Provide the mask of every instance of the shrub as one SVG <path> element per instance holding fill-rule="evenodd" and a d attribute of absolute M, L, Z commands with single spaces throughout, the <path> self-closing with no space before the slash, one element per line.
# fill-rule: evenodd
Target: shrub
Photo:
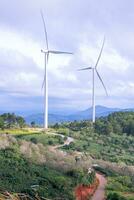
<path fill-rule="evenodd" d="M 107 196 L 107 200 L 128 200 L 126 198 L 122 196 L 117 193 L 113 192 L 115 193 L 109 193 Z"/>
<path fill-rule="evenodd" d="M 33 143 L 36 144 L 38 143 L 37 138 L 33 137 L 29 140 Z"/>
<path fill-rule="evenodd" d="M 53 145 L 53 140 L 49 140 L 48 143 L 49 145 Z"/>
<path fill-rule="evenodd" d="M 93 172 L 88 174 L 87 171 L 86 171 L 82 169 L 73 169 L 69 171 L 68 170 L 67 174 L 72 177 L 74 177 L 76 180 L 76 184 L 81 184 L 87 186 L 91 185 L 94 181 L 95 179 L 95 174 L 94 170 Z"/>

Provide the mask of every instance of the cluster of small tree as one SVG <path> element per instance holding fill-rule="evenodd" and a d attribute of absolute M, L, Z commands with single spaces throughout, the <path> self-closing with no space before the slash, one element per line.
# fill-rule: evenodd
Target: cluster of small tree
<path fill-rule="evenodd" d="M 106 117 L 102 117 L 96 120 L 95 126 L 95 130 L 96 132 L 101 134 L 105 134 L 107 135 L 111 133 L 115 133 L 119 134 L 126 133 L 128 135 L 134 135 L 134 112 L 115 112 Z"/>
<path fill-rule="evenodd" d="M 101 134 L 109 135 L 110 133 L 121 134 L 125 133 L 128 135 L 134 135 L 134 112 L 115 112 L 105 117 L 101 117 L 97 119 L 95 125 L 93 126 L 92 122 L 87 120 L 70 122 L 66 123 L 58 124 L 56 123 L 55 125 L 51 126 L 56 129 L 67 128 L 71 131 L 86 131 L 87 128 L 88 130 L 88 132 L 94 132 Z M 94 128 L 94 131 L 93 130 Z"/>
<path fill-rule="evenodd" d="M 131 198 L 127 197 L 129 198 L 123 196 L 116 192 L 112 192 L 107 195 L 107 200 L 134 200 L 133 196 L 132 198 L 130 197 Z"/>
<path fill-rule="evenodd" d="M 25 125 L 25 121 L 23 117 L 19 116 L 17 116 L 13 113 L 5 113 L 1 115 L 0 116 L 0 127 L 1 129 L 10 128 L 23 128 Z"/>
<path fill-rule="evenodd" d="M 76 183 L 74 184 L 78 185 L 81 184 L 85 186 L 88 186 L 94 183 L 96 177 L 95 175 L 95 171 L 93 171 L 90 173 L 86 172 L 88 171 L 81 168 L 82 169 L 76 169 L 78 168 L 74 169 L 73 169 L 67 172 L 67 175 L 72 177 L 75 178 Z"/>

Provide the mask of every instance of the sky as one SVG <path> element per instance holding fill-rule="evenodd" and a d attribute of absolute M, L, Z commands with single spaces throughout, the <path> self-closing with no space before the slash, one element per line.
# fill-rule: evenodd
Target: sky
<path fill-rule="evenodd" d="M 79 0 L 37 0 L 1 0 L 0 3 L 0 112 L 8 111 L 26 114 L 42 112 L 44 107 L 43 104 L 43 94 L 42 85 L 44 73 L 44 59 L 40 49 L 46 49 L 42 20 L 40 14 L 40 8 L 43 11 L 47 28 L 49 44 L 49 49 L 68 51 L 75 53 L 72 55 L 51 55 L 49 60 L 48 67 L 49 103 L 49 112 L 53 113 L 55 112 L 68 113 L 89 108 L 92 104 L 92 71 L 78 71 L 79 68 L 94 66 L 101 48 L 103 39 L 105 34 L 106 40 L 101 59 L 98 66 L 98 70 L 105 84 L 108 91 L 108 98 L 97 76 L 95 76 L 95 83 L 96 105 L 101 105 L 109 107 L 124 108 L 134 108 L 134 15 L 134 1 L 132 0 Z"/>

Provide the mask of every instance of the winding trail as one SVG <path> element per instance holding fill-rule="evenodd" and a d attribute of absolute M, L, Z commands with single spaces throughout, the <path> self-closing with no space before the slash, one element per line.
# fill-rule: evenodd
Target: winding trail
<path fill-rule="evenodd" d="M 75 140 L 71 137 L 67 136 L 67 138 L 64 142 L 64 144 L 58 145 L 53 146 L 53 149 L 57 149 L 61 147 L 63 147 L 67 145 L 67 146 L 71 144 L 70 143 L 74 141 Z M 46 133 L 50 135 L 51 134 L 52 135 L 59 136 L 63 138 L 65 138 L 65 136 L 61 134 L 56 133 L 52 132 L 54 133 Z"/>
<path fill-rule="evenodd" d="M 105 189 L 107 182 L 106 178 L 102 175 L 98 173 L 96 173 L 96 175 L 99 181 L 99 185 L 92 198 L 90 199 L 93 200 L 104 200 L 105 198 Z"/>
<path fill-rule="evenodd" d="M 64 141 L 64 144 L 55 146 L 54 148 L 57 149 L 61 147 L 63 147 L 67 145 L 67 146 L 71 144 L 70 143 L 74 141 L 74 139 L 70 137 L 69 138 L 68 136 L 66 141 Z M 63 136 L 63 138 L 64 138 L 64 137 Z"/>
<path fill-rule="evenodd" d="M 91 199 L 92 200 L 105 200 L 105 189 L 107 182 L 106 178 L 101 174 L 97 173 L 96 172 L 96 177 L 97 177 L 99 181 L 99 185 Z M 66 145 L 69 145 L 72 141 L 73 143 L 74 139 L 70 137 L 67 137 L 67 140 L 63 142 L 65 143 L 61 145 L 59 145 L 53 146 L 53 150 L 55 150 Z M 50 133 L 53 135 L 57 135 L 62 137 L 62 138 L 66 137 L 64 135 L 55 133 Z"/>

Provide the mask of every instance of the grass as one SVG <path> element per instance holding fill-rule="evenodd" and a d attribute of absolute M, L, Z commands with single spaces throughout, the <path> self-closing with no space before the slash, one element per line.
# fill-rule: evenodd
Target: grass
<path fill-rule="evenodd" d="M 44 146 L 49 145 L 53 145 L 64 144 L 64 139 L 60 136 L 56 135 L 52 135 L 41 133 L 31 133 L 33 134 L 21 135 L 17 135 L 17 138 L 27 140 L 25 141 L 30 141 L 36 144 L 37 143 L 42 143 Z"/>
<path fill-rule="evenodd" d="M 52 132 L 56 132 L 52 129 L 49 129 L 49 130 L 45 132 L 42 130 L 38 128 L 25 128 L 23 129 L 8 129 L 0 130 L 0 134 L 9 134 L 14 136 L 18 139 L 23 139 L 27 141 L 30 141 L 36 144 L 37 143 L 42 143 L 44 145 L 59 145 L 64 144 L 64 138 L 61 138 L 63 137 L 57 135 L 53 135 Z"/>
<path fill-rule="evenodd" d="M 18 135 L 25 135 L 34 133 L 38 132 L 36 130 L 28 129 L 3 129 L 5 130 L 0 130 L 0 134 L 7 133 L 5 134 Z"/>

